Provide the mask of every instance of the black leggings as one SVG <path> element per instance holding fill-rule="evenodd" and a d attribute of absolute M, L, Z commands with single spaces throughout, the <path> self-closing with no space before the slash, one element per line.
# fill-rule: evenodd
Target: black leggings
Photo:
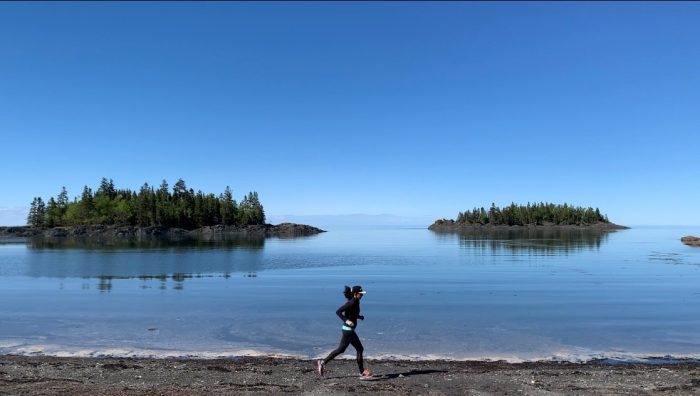
<path fill-rule="evenodd" d="M 344 352 L 350 344 L 356 349 L 357 355 L 357 362 L 360 373 L 364 372 L 363 359 L 363 351 L 364 349 L 360 340 L 354 330 L 343 330 L 340 345 L 333 351 L 324 359 L 324 364 L 325 364 Z"/>

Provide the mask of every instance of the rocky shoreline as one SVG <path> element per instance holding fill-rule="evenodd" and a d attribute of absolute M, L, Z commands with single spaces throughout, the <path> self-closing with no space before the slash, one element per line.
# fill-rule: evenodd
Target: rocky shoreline
<path fill-rule="evenodd" d="M 186 239 L 199 240 L 206 240 L 233 237 L 278 237 L 282 238 L 315 235 L 327 231 L 308 225 L 289 223 L 283 223 L 276 225 L 267 224 L 263 225 L 233 226 L 216 225 L 204 227 L 192 230 L 155 226 L 144 227 L 104 225 L 94 225 L 67 227 L 56 227 L 48 229 L 38 229 L 27 226 L 9 227 L 0 227 L 0 238 L 36 238 L 57 239 L 64 238 L 137 240 L 153 238 L 158 238 L 180 240 Z"/>
<path fill-rule="evenodd" d="M 75 395 L 219 395 L 243 394 L 270 395 L 280 394 L 341 395 L 353 394 L 366 395 L 526 395 L 572 394 L 581 395 L 687 395 L 700 393 L 700 364 L 696 362 L 652 365 L 634 364 L 613 364 L 601 362 L 575 363 L 544 362 L 516 363 L 472 361 L 425 361 L 369 360 L 365 363 L 375 374 L 374 380 L 362 381 L 355 375 L 356 365 L 353 359 L 338 359 L 328 365 L 326 375 L 321 378 L 314 372 L 314 362 L 309 360 L 259 357 L 249 358 L 204 360 L 200 359 L 67 358 L 61 357 L 0 355 L 0 394 L 29 396 L 66 394 Z"/>
<path fill-rule="evenodd" d="M 438 232 L 476 232 L 509 231 L 532 230 L 582 230 L 597 231 L 601 232 L 606 231 L 614 231 L 618 230 L 629 229 L 629 227 L 610 223 L 601 223 L 577 225 L 540 224 L 518 225 L 495 225 L 487 224 L 483 225 L 479 224 L 460 223 L 453 220 L 441 219 L 436 221 L 427 229 Z"/>

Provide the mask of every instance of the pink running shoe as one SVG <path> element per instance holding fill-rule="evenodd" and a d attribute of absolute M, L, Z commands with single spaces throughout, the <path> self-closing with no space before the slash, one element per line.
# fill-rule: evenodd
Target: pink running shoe
<path fill-rule="evenodd" d="M 369 379 L 373 377 L 373 376 L 369 369 L 365 369 L 359 376 L 361 380 Z"/>
<path fill-rule="evenodd" d="M 316 370 L 320 377 L 321 375 L 321 378 L 324 374 L 325 370 L 325 365 L 322 360 L 318 360 L 317 363 L 317 370 Z"/>

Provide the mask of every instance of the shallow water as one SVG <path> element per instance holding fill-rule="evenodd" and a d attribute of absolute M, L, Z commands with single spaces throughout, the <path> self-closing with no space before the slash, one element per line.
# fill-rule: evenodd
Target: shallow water
<path fill-rule="evenodd" d="M 700 234 L 700 227 L 641 227 L 607 234 L 569 233 L 503 233 L 483 235 L 438 234 L 423 228 L 332 229 L 315 237 L 195 244 L 112 245 L 105 248 L 77 243 L 0 244 L 0 353 L 11 353 L 91 356 L 107 354 L 125 356 L 233 356 L 245 354 L 275 354 L 317 358 L 331 351 L 339 340 L 341 323 L 334 312 L 343 302 L 342 285 L 362 284 L 368 293 L 361 303 L 366 320 L 357 327 L 368 357 L 532 360 L 541 359 L 584 360 L 596 358 L 633 359 L 652 356 L 700 357 L 700 249 L 683 245 L 679 240 L 683 235 Z"/>

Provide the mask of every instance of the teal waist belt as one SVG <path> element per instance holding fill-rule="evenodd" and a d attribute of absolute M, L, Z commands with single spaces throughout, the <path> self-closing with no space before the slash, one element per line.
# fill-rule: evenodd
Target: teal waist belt
<path fill-rule="evenodd" d="M 342 330 L 349 331 L 349 330 L 353 330 L 354 329 L 348 326 L 344 325 L 342 326 Z"/>

